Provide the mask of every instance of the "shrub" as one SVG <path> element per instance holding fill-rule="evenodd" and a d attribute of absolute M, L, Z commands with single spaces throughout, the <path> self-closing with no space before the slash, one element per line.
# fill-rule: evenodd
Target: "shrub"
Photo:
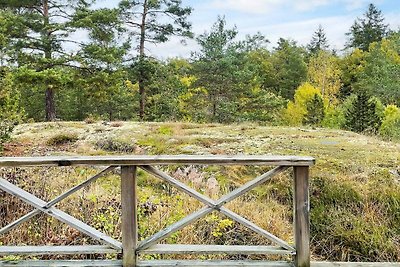
<path fill-rule="evenodd" d="M 10 135 L 14 127 L 14 125 L 11 121 L 7 120 L 1 120 L 0 123 L 0 153 L 3 149 L 3 144 L 10 139 Z"/>
<path fill-rule="evenodd" d="M 320 125 L 325 115 L 324 105 L 323 100 L 321 96 L 317 94 L 314 94 L 313 98 L 307 101 L 306 104 L 306 109 L 307 111 L 303 119 L 303 123 L 305 124 L 316 125 Z"/>
<path fill-rule="evenodd" d="M 333 107 L 331 106 L 326 109 L 324 118 L 320 124 L 324 127 L 338 129 L 342 128 L 345 123 L 345 119 L 343 109 L 341 106 Z"/>
<path fill-rule="evenodd" d="M 136 147 L 136 145 L 126 141 L 110 138 L 106 138 L 108 139 L 104 139 L 98 140 L 95 144 L 95 146 L 99 149 L 106 150 L 104 151 L 117 152 L 130 153 L 135 151 Z"/>
<path fill-rule="evenodd" d="M 294 102 L 290 101 L 288 104 L 286 109 L 284 110 L 283 117 L 286 123 L 293 126 L 300 125 L 304 122 L 304 119 L 307 114 L 307 103 L 312 102 L 314 98 L 320 97 L 322 101 L 322 99 L 320 90 L 314 87 L 308 83 L 304 83 L 299 86 L 295 93 Z M 314 95 L 318 95 L 317 97 Z M 311 112 L 311 106 L 310 109 Z"/>
<path fill-rule="evenodd" d="M 94 116 L 90 115 L 86 118 L 85 118 L 84 122 L 87 124 L 92 124 L 96 122 L 97 120 Z"/>
<path fill-rule="evenodd" d="M 10 137 L 10 135 L 15 125 L 21 121 L 23 115 L 23 111 L 19 105 L 20 96 L 19 92 L 15 88 L 13 81 L 13 77 L 10 71 L 7 67 L 0 67 L 0 153 L 3 149 L 3 145 Z"/>
<path fill-rule="evenodd" d="M 400 110 L 397 106 L 393 105 L 388 105 L 385 110 L 384 114 L 385 116 L 383 120 L 382 124 L 379 130 L 380 135 L 387 138 L 392 139 L 400 140 Z"/>
<path fill-rule="evenodd" d="M 47 140 L 46 144 L 50 146 L 64 145 L 65 144 L 72 143 L 76 142 L 79 138 L 78 138 L 77 134 L 73 133 L 62 133 L 54 136 Z"/>
<path fill-rule="evenodd" d="M 111 122 L 110 126 L 113 127 L 119 127 L 123 126 L 123 122 L 121 121 L 113 121 L 115 122 Z"/>

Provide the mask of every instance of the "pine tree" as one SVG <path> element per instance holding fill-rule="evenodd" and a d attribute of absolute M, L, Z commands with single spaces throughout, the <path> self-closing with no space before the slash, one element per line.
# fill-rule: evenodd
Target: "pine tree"
<path fill-rule="evenodd" d="M 138 49 L 139 59 L 136 61 L 139 66 L 137 75 L 138 80 L 140 100 L 139 115 L 141 119 L 144 119 L 145 111 L 145 101 L 146 97 L 145 93 L 149 75 L 147 67 L 149 63 L 145 53 L 146 43 L 152 43 L 154 44 L 167 42 L 171 36 L 192 37 L 191 25 L 188 21 L 188 16 L 192 13 L 192 8 L 182 6 L 182 0 L 122 0 L 119 4 L 122 19 L 125 23 L 127 28 L 131 33 L 139 41 Z"/>
<path fill-rule="evenodd" d="M 384 18 L 381 11 L 377 7 L 371 3 L 368 8 L 367 12 L 365 13 L 363 18 L 358 18 L 350 28 L 350 32 L 346 33 L 349 37 L 349 39 L 346 45 L 346 48 L 359 48 L 363 50 L 363 51 L 367 51 L 371 43 L 380 41 L 381 40 L 388 35 L 389 31 L 388 25 L 384 23 Z"/>
<path fill-rule="evenodd" d="M 375 133 L 379 128 L 381 124 L 381 119 L 376 111 L 377 107 L 377 104 L 375 100 L 369 97 L 369 95 L 364 91 L 359 91 L 351 106 L 345 113 L 345 117 L 346 121 L 345 125 L 347 129 L 356 132 L 363 132 L 367 131 Z"/>
<path fill-rule="evenodd" d="M 313 33 L 312 38 L 310 42 L 307 46 L 307 49 L 310 54 L 315 54 L 319 52 L 321 50 L 325 50 L 329 49 L 329 45 L 327 40 L 325 32 L 321 25 L 319 25 L 317 30 Z"/>

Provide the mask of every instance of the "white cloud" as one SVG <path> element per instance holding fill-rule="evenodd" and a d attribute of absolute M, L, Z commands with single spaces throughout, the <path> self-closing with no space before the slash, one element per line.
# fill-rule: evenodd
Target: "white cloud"
<path fill-rule="evenodd" d="M 289 0 L 211 0 L 210 6 L 217 9 L 224 10 L 232 10 L 246 13 L 251 14 L 268 14 L 281 8 L 285 8 L 287 10 L 294 10 L 300 12 L 310 11 L 322 6 L 343 5 L 349 11 L 365 8 L 368 3 L 380 4 L 385 0 L 295 0 L 297 1 Z"/>
<path fill-rule="evenodd" d="M 239 28 L 239 30 L 243 35 L 259 31 L 269 39 L 273 48 L 279 38 L 289 38 L 297 41 L 299 45 L 306 45 L 310 40 L 312 35 L 320 23 L 325 31 L 331 48 L 338 49 L 342 49 L 346 41 L 345 31 L 346 33 L 355 19 L 351 16 L 333 16 L 331 17 L 323 17 L 306 20 L 296 21 L 288 23 L 284 23 L 269 25 L 262 27 L 250 27 L 242 29 L 242 33 Z"/>
<path fill-rule="evenodd" d="M 211 7 L 223 10 L 231 10 L 243 12 L 253 14 L 266 14 L 271 12 L 281 5 L 285 1 L 279 0 L 213 0 L 211 3 Z"/>

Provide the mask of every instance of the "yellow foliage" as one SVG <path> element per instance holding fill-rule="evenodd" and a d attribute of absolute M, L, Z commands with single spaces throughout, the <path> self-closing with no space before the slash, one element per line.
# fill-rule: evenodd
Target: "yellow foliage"
<path fill-rule="evenodd" d="M 180 78 L 180 82 L 185 86 L 188 88 L 192 86 L 191 85 L 198 79 L 194 76 L 188 76 Z"/>
<path fill-rule="evenodd" d="M 290 101 L 287 106 L 287 107 L 284 111 L 283 118 L 286 123 L 293 126 L 297 126 L 302 124 L 302 121 L 305 114 L 305 112 L 300 106 L 295 104 L 294 102 Z"/>
<path fill-rule="evenodd" d="M 301 84 L 295 92 L 294 98 L 296 105 L 297 105 L 301 106 L 305 111 L 306 109 L 306 102 L 310 100 L 314 97 L 315 94 L 317 94 L 321 96 L 321 92 L 320 89 L 317 88 L 310 84 L 311 83 L 306 82 L 306 83 Z"/>
<path fill-rule="evenodd" d="M 129 90 L 132 92 L 139 92 L 139 87 L 138 83 L 133 83 L 129 80 L 126 80 L 125 83 L 125 85 L 128 89 Z"/>
<path fill-rule="evenodd" d="M 296 91 L 294 97 L 294 102 L 290 101 L 287 106 L 287 107 L 284 111 L 283 116 L 283 120 L 290 125 L 297 126 L 302 124 L 303 118 L 307 113 L 307 102 L 311 100 L 314 96 L 316 94 L 321 96 L 321 91 L 307 82 L 300 85 Z"/>
<path fill-rule="evenodd" d="M 400 113 L 400 109 L 395 105 L 387 105 L 387 106 L 384 111 L 384 117 L 386 118 L 396 115 L 398 113 Z"/>
<path fill-rule="evenodd" d="M 341 72 L 340 67 L 338 63 L 338 59 L 334 56 L 325 51 L 321 50 L 317 55 L 311 58 L 308 68 L 308 79 L 311 84 L 320 89 L 323 98 L 328 100 L 328 104 L 337 104 L 337 99 L 336 97 L 340 89 L 341 85 L 341 78 L 340 80 Z"/>

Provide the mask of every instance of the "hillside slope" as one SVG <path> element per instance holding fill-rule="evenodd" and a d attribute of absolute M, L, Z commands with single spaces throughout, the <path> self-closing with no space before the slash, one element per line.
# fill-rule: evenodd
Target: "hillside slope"
<path fill-rule="evenodd" d="M 400 178 L 397 173 L 400 169 L 400 144 L 382 141 L 376 138 L 343 131 L 323 129 L 272 127 L 249 124 L 224 125 L 214 124 L 152 123 L 119 122 L 86 124 L 78 122 L 55 122 L 18 125 L 13 134 L 13 140 L 7 145 L 4 156 L 72 155 L 137 154 L 253 154 L 303 155 L 316 157 L 317 163 L 311 170 L 311 221 L 313 257 L 317 259 L 377 261 L 400 261 Z M 291 189 L 290 172 L 255 190 L 249 195 L 234 202 L 230 208 L 249 218 L 284 239 L 291 241 Z M 188 199 L 143 173 L 139 173 L 141 213 L 139 218 L 144 226 L 139 234 L 144 238 L 164 226 L 183 217 L 187 213 L 196 209 L 200 204 Z M 71 200 L 64 208 L 74 214 L 79 212 L 79 206 L 82 200 L 89 201 L 81 218 L 119 239 L 119 182 L 109 177 Z M 170 242 L 195 242 L 225 244 L 263 243 L 264 241 L 227 219 L 215 214 L 166 240 Z M 31 186 L 34 191 L 45 198 L 50 198 L 71 185 L 76 180 L 82 179 L 95 171 L 81 168 L 62 171 L 50 167 L 46 172 L 35 169 L 20 170 L 1 169 L 0 173 L 15 183 Z M 195 178 L 187 182 L 197 189 L 215 197 L 227 192 L 262 172 L 265 168 L 213 167 L 193 167 L 188 167 Z M 15 230 L 16 239 L 0 237 L 0 241 L 6 244 L 24 242 L 30 237 L 32 243 L 43 241 L 53 244 L 69 244 L 71 231 L 48 221 L 56 238 L 50 234 L 45 238 L 40 235 L 40 226 L 35 230 Z M 8 209 L 0 226 L 4 225 L 20 212 L 11 212 L 10 203 L 14 203 L 12 197 L 0 205 Z M 44 175 L 48 185 L 42 190 L 35 189 Z M 181 166 L 172 166 L 168 171 L 179 176 Z M 72 231 L 78 241 L 90 241 Z M 209 180 L 216 178 L 217 185 L 210 189 Z M 21 213 L 28 207 L 15 205 Z M 63 179 L 54 179 L 54 174 Z M 28 183 L 27 179 L 38 183 Z"/>

